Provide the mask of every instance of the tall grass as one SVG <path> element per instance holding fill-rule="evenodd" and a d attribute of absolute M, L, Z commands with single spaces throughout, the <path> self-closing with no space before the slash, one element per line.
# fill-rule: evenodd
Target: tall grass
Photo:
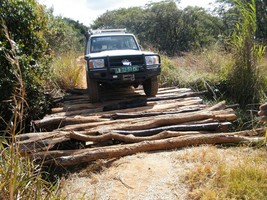
<path fill-rule="evenodd" d="M 6 26 L 2 23 L 4 33 L 10 44 L 11 50 L 4 50 L 5 56 L 11 66 L 11 70 L 14 75 L 16 82 L 10 102 L 13 105 L 12 110 L 13 115 L 7 124 L 6 130 L 0 132 L 4 135 L 0 135 L 0 199 L 11 199 L 9 200 L 18 199 L 56 199 L 56 190 L 54 190 L 54 186 L 50 183 L 44 180 L 40 165 L 36 165 L 27 155 L 21 155 L 21 154 L 16 144 L 15 138 L 16 134 L 22 133 L 24 129 L 24 109 L 27 104 L 25 100 L 26 92 L 20 65 L 20 57 L 16 53 L 16 44 L 11 40 Z"/>
<path fill-rule="evenodd" d="M 232 51 L 234 55 L 234 63 L 228 74 L 227 81 L 228 89 L 229 87 L 230 96 L 233 100 L 241 105 L 241 107 L 245 107 L 248 104 L 256 104 L 260 102 L 264 96 L 264 91 L 265 83 L 264 85 L 263 77 L 260 73 L 259 67 L 259 63 L 263 56 L 265 48 L 263 45 L 258 45 L 255 40 L 256 26 L 257 28 L 256 19 L 256 8 L 255 1 L 253 0 L 249 3 L 235 0 L 235 2 L 241 16 L 241 21 L 237 22 L 235 31 L 230 38 L 230 44 L 232 47 Z"/>
<path fill-rule="evenodd" d="M 191 52 L 187 53 L 182 56 L 178 57 L 169 58 L 165 56 L 162 56 L 162 71 L 160 77 L 161 85 L 166 86 L 189 87 L 196 91 L 204 90 L 208 90 L 211 97 L 215 100 L 220 100 L 224 98 L 225 84 L 226 75 L 230 66 L 232 65 L 232 55 L 228 53 L 219 45 L 216 44 L 200 52 Z"/>
<path fill-rule="evenodd" d="M 62 89 L 83 88 L 86 86 L 85 81 L 85 63 L 81 54 L 76 52 L 70 51 L 71 52 L 66 52 L 61 55 L 56 57 L 52 65 L 52 73 L 54 77 L 53 78 L 56 84 Z"/>

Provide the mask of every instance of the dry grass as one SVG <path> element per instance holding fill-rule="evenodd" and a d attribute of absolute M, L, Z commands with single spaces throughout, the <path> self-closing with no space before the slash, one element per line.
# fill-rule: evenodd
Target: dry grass
<path fill-rule="evenodd" d="M 82 54 L 73 52 L 68 52 L 56 58 L 52 65 L 52 67 L 55 83 L 62 89 L 81 88 L 85 88 L 85 61 L 83 60 L 83 56 L 79 56 Z"/>
<path fill-rule="evenodd" d="M 162 85 L 184 87 L 189 87 L 195 89 L 195 90 L 212 89 L 213 86 L 218 85 L 225 80 L 225 78 L 232 61 L 231 54 L 227 54 L 227 53 L 216 46 L 208 48 L 202 52 L 191 52 L 187 53 L 180 57 L 176 57 L 169 59 L 163 56 L 162 63 L 162 70 L 161 79 Z"/>
<path fill-rule="evenodd" d="M 266 148 L 256 149 L 245 147 L 227 148 L 227 149 L 210 146 L 202 146 L 173 151 L 152 153 L 142 153 L 124 157 L 109 163 L 105 160 L 99 161 L 76 173 L 61 181 L 61 190 L 67 197 L 67 199 L 141 199 L 179 199 L 183 200 L 200 199 L 265 199 L 267 188 L 267 174 L 266 170 L 267 158 L 267 153 Z"/>
<path fill-rule="evenodd" d="M 189 197 L 191 199 L 223 199 L 221 200 L 230 199 L 266 199 L 267 193 L 267 173 L 266 169 L 267 159 L 267 149 L 265 148 L 255 150 L 251 148 L 240 148 L 218 149 L 214 147 L 210 147 L 198 152 L 190 151 L 186 152 L 182 155 L 178 156 L 179 159 L 182 159 L 185 163 L 192 162 L 194 166 L 190 169 L 188 169 L 183 178 L 190 188 Z"/>

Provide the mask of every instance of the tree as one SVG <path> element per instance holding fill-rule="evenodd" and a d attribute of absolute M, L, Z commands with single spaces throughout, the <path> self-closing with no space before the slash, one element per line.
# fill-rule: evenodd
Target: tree
<path fill-rule="evenodd" d="M 126 28 L 137 35 L 141 42 L 146 47 L 152 47 L 157 49 L 170 55 L 174 55 L 182 51 L 188 51 L 193 50 L 207 46 L 216 41 L 223 29 L 223 24 L 220 19 L 220 18 L 213 16 L 203 9 L 198 7 L 189 7 L 183 10 L 179 9 L 176 1 L 169 0 L 150 4 L 143 8 L 137 7 L 125 9 L 127 8 L 112 11 L 108 11 L 95 20 L 92 26 L 93 29 L 102 28 Z"/>
<path fill-rule="evenodd" d="M 237 9 L 237 5 L 236 2 L 247 3 L 251 3 L 251 0 L 217 0 L 217 2 L 221 4 L 220 5 L 217 9 L 216 7 L 216 12 L 220 15 L 226 27 L 226 34 L 230 35 L 234 30 L 235 28 L 235 23 L 238 19 L 241 20 L 240 17 L 239 9 Z M 262 40 L 266 42 L 267 38 L 267 11 L 266 13 L 267 7 L 267 1 L 265 0 L 255 0 L 256 16 L 256 24 L 257 29 L 255 33 L 256 38 L 260 40 Z"/>

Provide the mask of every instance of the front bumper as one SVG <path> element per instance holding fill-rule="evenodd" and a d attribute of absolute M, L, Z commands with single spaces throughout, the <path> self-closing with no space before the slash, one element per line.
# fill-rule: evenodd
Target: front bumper
<path fill-rule="evenodd" d="M 99 82 L 108 83 L 112 84 L 115 83 L 131 83 L 136 82 L 140 83 L 152 77 L 157 76 L 160 74 L 161 70 L 160 65 L 155 68 L 150 68 L 148 69 L 145 67 L 136 72 L 118 73 L 114 72 L 116 71 L 112 69 L 106 69 L 108 68 L 102 69 L 95 69 L 87 71 L 88 75 L 89 75 L 90 79 L 95 80 Z"/>

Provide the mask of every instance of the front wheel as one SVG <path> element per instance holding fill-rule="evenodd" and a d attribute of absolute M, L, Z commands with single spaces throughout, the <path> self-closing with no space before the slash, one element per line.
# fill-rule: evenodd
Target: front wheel
<path fill-rule="evenodd" d="M 86 77 L 87 81 L 87 88 L 90 101 L 92 103 L 98 102 L 100 100 L 99 89 L 97 81 L 93 80 L 92 81 L 87 73 Z"/>
<path fill-rule="evenodd" d="M 143 86 L 144 91 L 146 95 L 146 96 L 151 97 L 157 96 L 156 95 L 158 91 L 158 81 L 157 77 L 152 77 L 144 81 Z"/>

